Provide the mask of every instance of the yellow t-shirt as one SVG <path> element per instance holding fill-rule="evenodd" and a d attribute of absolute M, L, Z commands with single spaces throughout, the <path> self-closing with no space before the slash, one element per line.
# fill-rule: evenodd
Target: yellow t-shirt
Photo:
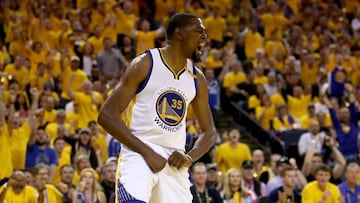
<path fill-rule="evenodd" d="M 53 185 L 55 185 L 61 182 L 60 172 L 60 168 L 64 165 L 72 163 L 71 162 L 70 157 L 70 153 L 65 152 L 65 150 L 64 150 L 61 155 L 62 156 L 58 157 L 58 163 L 59 163 L 56 167 L 53 183 Z"/>
<path fill-rule="evenodd" d="M 56 137 L 58 136 L 58 132 L 57 132 L 59 125 L 54 121 L 55 122 L 50 122 L 47 126 L 46 124 L 45 130 L 48 135 L 50 139 L 50 143 L 48 143 L 52 146 L 53 146 L 53 142 Z M 69 124 L 65 123 L 64 126 L 66 128 L 70 127 L 69 126 Z"/>
<path fill-rule="evenodd" d="M 241 72 L 236 73 L 232 72 L 230 72 L 226 74 L 224 78 L 223 85 L 226 88 L 234 86 L 241 83 L 245 82 L 247 78 L 246 77 L 245 73 Z"/>
<path fill-rule="evenodd" d="M 0 163 L 5 163 L 7 164 L 3 164 L 0 171 L 0 180 L 7 177 L 11 177 L 10 176 L 13 171 L 12 157 L 10 144 L 10 140 L 7 123 L 5 121 L 0 128 L 0 155 L 1 153 L 0 159 Z"/>
<path fill-rule="evenodd" d="M 302 129 L 308 129 L 310 125 L 311 121 L 317 121 L 317 118 L 315 117 L 311 118 L 311 117 L 308 116 L 310 115 L 305 115 L 301 117 L 300 121 L 300 125 Z"/>
<path fill-rule="evenodd" d="M 25 57 L 28 57 L 28 51 L 25 49 L 27 42 L 24 42 L 20 40 L 16 40 L 16 41 L 11 42 L 9 48 L 9 53 L 12 57 L 16 57 L 17 55 L 21 55 Z"/>
<path fill-rule="evenodd" d="M 276 115 L 275 107 L 276 106 L 272 105 L 269 107 L 258 106 L 255 108 L 255 112 L 256 118 L 265 129 L 270 129 L 270 122 Z M 266 110 L 265 114 L 264 115 L 260 121 L 260 117 L 265 110 Z"/>
<path fill-rule="evenodd" d="M 38 63 L 42 63 L 47 64 L 47 53 L 44 51 L 43 51 L 39 53 L 38 53 L 31 51 L 29 57 L 31 63 L 29 64 L 31 64 L 30 68 L 30 72 L 31 74 L 35 74 L 37 69 Z"/>
<path fill-rule="evenodd" d="M 245 46 L 245 53 L 247 58 L 254 58 L 256 53 L 256 49 L 264 47 L 263 46 L 263 39 L 259 32 L 252 33 L 254 32 L 250 31 L 248 32 L 247 32 L 244 38 Z"/>
<path fill-rule="evenodd" d="M 49 83 L 53 83 L 52 76 L 47 73 L 46 72 L 43 76 L 39 76 L 33 75 L 30 76 L 30 86 L 32 87 L 36 87 L 39 91 L 43 90 L 44 84 Z"/>
<path fill-rule="evenodd" d="M 25 86 L 29 81 L 29 71 L 23 66 L 19 69 L 15 69 L 15 68 L 14 64 L 10 64 L 6 66 L 4 72 L 8 74 L 8 75 L 12 75 L 12 77 L 13 77 L 18 81 L 20 85 Z"/>
<path fill-rule="evenodd" d="M 276 131 L 290 130 L 292 127 L 289 120 L 287 116 L 282 118 L 282 121 L 279 121 L 281 120 L 277 117 L 274 117 L 273 122 L 273 126 Z"/>
<path fill-rule="evenodd" d="M 275 57 L 275 53 L 281 52 L 279 53 L 285 54 L 286 52 L 284 45 L 280 42 L 276 42 L 272 40 L 268 40 L 265 42 L 264 51 L 266 56 L 269 57 Z"/>
<path fill-rule="evenodd" d="M 275 15 L 273 15 L 270 13 L 266 13 L 260 16 L 262 23 L 264 27 L 264 34 L 266 39 L 269 39 L 271 35 L 271 34 L 276 28 L 278 38 L 281 39 L 283 35 L 283 29 L 285 25 L 286 25 L 288 21 L 284 15 L 280 13 Z"/>
<path fill-rule="evenodd" d="M 137 31 L 136 42 L 136 55 L 139 55 L 143 53 L 148 49 L 154 48 L 155 46 L 156 31 L 151 31 L 144 33 L 146 32 L 141 31 Z"/>
<path fill-rule="evenodd" d="M 220 60 L 215 60 L 210 54 L 207 58 L 206 64 L 206 68 L 210 69 L 214 69 L 219 68 L 223 66 L 223 62 Z"/>
<path fill-rule="evenodd" d="M 37 190 L 30 186 L 26 185 L 24 189 L 24 191 L 19 194 L 16 194 L 11 187 L 6 191 L 5 200 L 4 202 L 9 203 L 37 203 L 38 201 L 38 194 Z"/>
<path fill-rule="evenodd" d="M 90 30 L 92 30 L 96 27 L 94 26 L 103 26 L 105 18 L 106 17 L 97 10 L 96 9 L 92 9 L 91 14 L 91 19 Z"/>
<path fill-rule="evenodd" d="M 83 82 L 87 79 L 87 76 L 85 72 L 79 69 L 75 71 L 71 70 L 70 67 L 66 67 L 62 74 L 63 80 L 63 86 L 62 88 L 63 90 L 61 94 L 61 97 L 65 99 L 70 99 L 70 98 L 67 93 L 67 89 L 69 84 L 70 76 L 71 74 L 75 74 L 75 77 L 72 83 L 72 87 L 71 88 L 73 92 L 76 92 L 81 90 Z"/>
<path fill-rule="evenodd" d="M 104 163 L 106 162 L 107 158 L 107 145 L 106 140 L 104 135 L 100 134 L 94 139 L 92 139 L 91 143 L 93 148 L 94 148 L 95 151 L 99 150 L 100 149 L 101 149 L 101 153 L 100 155 L 103 162 Z"/>
<path fill-rule="evenodd" d="M 79 122 L 78 124 L 80 128 L 82 128 L 87 127 L 88 123 L 88 122 L 97 120 L 98 112 L 97 105 L 94 104 L 91 99 L 91 96 L 86 94 L 82 92 L 76 92 L 75 94 L 75 98 L 74 102 L 78 104 L 79 112 Z"/>
<path fill-rule="evenodd" d="M 225 32 L 226 28 L 226 22 L 224 18 L 220 17 L 214 18 L 213 16 L 209 16 L 211 17 L 206 18 L 204 22 L 205 23 L 206 31 L 208 38 L 208 39 L 222 42 L 223 40 L 223 33 Z"/>
<path fill-rule="evenodd" d="M 302 203 L 314 203 L 319 202 L 322 198 L 324 194 L 324 192 L 320 190 L 317 180 L 312 182 L 308 183 L 304 188 L 302 192 Z M 326 190 L 329 190 L 331 195 L 328 197 L 324 203 L 337 203 L 339 202 L 338 198 L 339 198 L 341 194 L 339 190 L 336 185 L 329 183 L 327 183 L 326 188 Z"/>
<path fill-rule="evenodd" d="M 44 111 L 44 121 L 49 122 L 47 123 L 55 122 L 56 118 L 56 112 L 58 112 L 54 109 L 53 108 L 50 112 L 47 110 Z"/>
<path fill-rule="evenodd" d="M 103 46 L 103 40 L 102 36 L 101 38 L 98 38 L 94 36 L 93 36 L 89 38 L 88 41 L 91 45 L 92 43 L 92 45 L 94 49 L 94 53 L 97 54 L 104 49 Z"/>
<path fill-rule="evenodd" d="M 262 76 L 258 77 L 255 77 L 253 81 L 253 82 L 255 85 L 259 84 L 263 84 L 263 85 L 267 83 L 268 83 L 268 79 L 267 76 Z"/>
<path fill-rule="evenodd" d="M 49 203 L 51 202 L 52 203 L 60 203 L 64 202 L 62 200 L 62 194 L 55 186 L 50 184 L 46 184 L 46 195 L 45 199 L 47 199 Z"/>
<path fill-rule="evenodd" d="M 133 14 L 126 14 L 122 9 L 118 9 L 115 14 L 116 16 L 117 21 L 116 26 L 116 30 L 118 34 L 124 34 L 122 35 L 132 36 L 132 31 L 135 27 L 136 20 L 136 16 Z"/>
<path fill-rule="evenodd" d="M 313 67 L 310 67 L 309 64 L 305 63 L 304 63 L 301 68 L 301 80 L 304 85 L 311 85 L 317 83 L 317 78 L 319 70 L 319 66 L 318 64 L 314 64 Z"/>
<path fill-rule="evenodd" d="M 104 37 L 110 38 L 113 41 L 111 42 L 115 42 L 117 41 L 117 37 L 116 28 L 114 26 L 110 25 L 106 26 L 105 26 L 103 30 L 102 35 Z"/>
<path fill-rule="evenodd" d="M 169 16 L 169 11 L 172 9 L 174 9 L 174 1 L 158 0 L 155 1 L 156 10 L 154 19 L 157 21 L 161 21 L 164 18 L 168 16 Z"/>
<path fill-rule="evenodd" d="M 311 95 L 302 95 L 299 99 L 291 96 L 287 96 L 288 100 L 288 106 L 289 112 L 294 118 L 295 119 L 299 119 L 303 116 L 307 114 L 307 107 L 310 102 L 311 102 Z"/>
<path fill-rule="evenodd" d="M 244 160 L 252 160 L 252 159 L 249 147 L 246 144 L 238 143 L 236 148 L 232 148 L 228 142 L 222 144 L 217 147 L 216 148 L 216 162 L 220 169 L 224 174 L 231 168 L 236 168 L 241 169 L 241 165 Z"/>
<path fill-rule="evenodd" d="M 28 124 L 28 120 L 25 120 L 21 127 L 12 130 L 11 141 L 11 152 L 13 167 L 15 169 L 23 169 L 25 168 L 26 150 L 27 143 L 31 133 L 31 130 Z"/>
<path fill-rule="evenodd" d="M 72 121 L 74 123 L 72 131 L 77 129 L 79 128 L 78 126 L 79 114 L 71 111 L 69 112 L 67 112 L 66 115 L 66 123 L 70 123 Z"/>
<path fill-rule="evenodd" d="M 248 108 L 251 109 L 255 108 L 259 106 L 260 106 L 260 99 L 256 97 L 258 96 L 255 95 L 253 95 L 249 97 L 248 102 Z"/>
<path fill-rule="evenodd" d="M 277 93 L 273 94 L 270 98 L 270 100 L 271 104 L 275 105 L 275 107 L 281 106 L 281 105 L 285 104 L 285 101 L 281 94 Z"/>

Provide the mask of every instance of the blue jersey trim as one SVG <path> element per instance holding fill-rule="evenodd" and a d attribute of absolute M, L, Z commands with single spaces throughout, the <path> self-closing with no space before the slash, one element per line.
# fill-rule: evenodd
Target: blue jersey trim
<path fill-rule="evenodd" d="M 195 92 L 195 97 L 198 93 L 198 82 L 196 77 L 197 73 L 197 71 L 195 66 L 193 63 L 193 73 L 195 77 L 194 78 Z"/>
<path fill-rule="evenodd" d="M 146 52 L 150 58 L 150 68 L 144 81 L 141 83 L 136 92 L 136 94 L 140 93 L 146 86 L 146 85 L 148 82 L 150 78 L 152 72 L 153 66 L 153 57 L 150 51 L 151 50 L 147 50 Z"/>

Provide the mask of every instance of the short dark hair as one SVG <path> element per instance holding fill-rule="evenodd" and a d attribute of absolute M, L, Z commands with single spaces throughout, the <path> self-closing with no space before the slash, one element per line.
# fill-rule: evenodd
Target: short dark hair
<path fill-rule="evenodd" d="M 182 28 L 192 24 L 192 20 L 199 18 L 199 17 L 193 14 L 187 13 L 178 13 L 174 15 L 169 19 L 169 21 L 166 30 L 167 39 L 171 39 L 173 35 L 176 28 Z"/>
<path fill-rule="evenodd" d="M 291 166 L 286 166 L 285 169 L 284 167 L 280 173 L 280 176 L 283 177 L 285 177 L 286 173 L 286 172 L 291 171 L 295 171 L 295 168 Z"/>
<path fill-rule="evenodd" d="M 331 168 L 328 166 L 324 164 L 321 164 L 315 169 L 314 173 L 316 176 L 319 171 L 328 172 L 331 176 L 332 173 Z"/>
<path fill-rule="evenodd" d="M 60 140 L 66 141 L 63 139 L 65 138 L 60 137 L 56 137 L 53 142 L 53 144 L 54 146 L 56 142 Z"/>
<path fill-rule="evenodd" d="M 62 174 L 64 168 L 72 168 L 75 172 L 74 166 L 70 164 L 65 164 L 61 166 L 60 169 L 60 174 Z"/>

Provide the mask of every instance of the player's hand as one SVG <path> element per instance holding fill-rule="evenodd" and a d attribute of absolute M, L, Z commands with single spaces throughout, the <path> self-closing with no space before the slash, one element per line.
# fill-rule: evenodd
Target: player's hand
<path fill-rule="evenodd" d="M 177 168 L 177 169 L 181 169 L 183 167 L 190 167 L 192 165 L 192 161 L 189 157 L 182 153 L 177 151 L 174 151 L 170 156 L 168 160 L 169 166 Z"/>
<path fill-rule="evenodd" d="M 154 153 L 149 155 L 145 157 L 144 158 L 146 162 L 150 168 L 153 173 L 157 173 L 158 172 L 164 168 L 167 162 L 165 158 L 158 154 L 154 152 Z"/>

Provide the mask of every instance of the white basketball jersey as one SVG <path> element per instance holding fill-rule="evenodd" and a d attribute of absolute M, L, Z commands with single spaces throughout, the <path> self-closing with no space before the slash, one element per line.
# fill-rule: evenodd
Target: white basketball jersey
<path fill-rule="evenodd" d="M 128 126 L 132 133 L 143 141 L 153 143 L 168 148 L 180 150 L 184 150 L 186 139 L 186 121 L 187 109 L 197 92 L 196 69 L 190 60 L 188 60 L 183 70 L 176 75 L 166 63 L 159 49 L 149 49 L 147 53 L 151 61 L 151 66 L 146 78 L 139 88 L 135 97 L 129 105 L 127 109 L 125 122 Z"/>

